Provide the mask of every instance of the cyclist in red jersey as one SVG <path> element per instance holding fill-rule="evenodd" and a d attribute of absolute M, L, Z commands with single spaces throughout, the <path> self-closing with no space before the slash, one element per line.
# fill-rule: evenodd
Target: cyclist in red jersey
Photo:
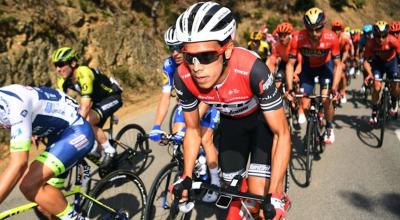
<path fill-rule="evenodd" d="M 359 74 L 359 58 L 356 54 L 358 50 L 359 44 L 361 37 L 361 30 L 359 29 L 353 29 L 355 30 L 351 30 L 350 32 L 352 44 L 354 48 L 354 50 L 352 54 L 351 55 L 351 67 L 355 69 L 355 72 L 358 76 Z"/>
<path fill-rule="evenodd" d="M 351 66 L 347 65 L 349 64 L 348 60 L 350 56 L 350 51 L 352 46 L 351 39 L 348 35 L 343 32 L 345 26 L 341 20 L 340 19 L 336 19 L 332 21 L 331 25 L 332 31 L 333 31 L 337 34 L 339 41 L 339 45 L 341 57 L 342 72 L 341 73 L 341 80 L 339 92 L 341 97 L 340 102 L 342 103 L 347 103 L 346 92 L 347 85 L 346 70 Z"/>
<path fill-rule="evenodd" d="M 250 153 L 250 166 L 248 170 L 248 189 L 250 193 L 261 195 L 268 193 L 272 194 L 271 202 L 277 213 L 275 219 L 284 219 L 289 200 L 283 192 L 283 181 L 290 155 L 290 135 L 285 115 L 282 106 L 282 99 L 273 82 L 273 77 L 265 64 L 252 52 L 243 48 L 234 47 L 233 42 L 236 27 L 236 23 L 230 10 L 213 2 L 201 2 L 193 5 L 179 16 L 176 24 L 178 40 L 184 42 L 183 54 L 185 62 L 178 67 L 178 72 L 174 78 L 176 90 L 183 109 L 187 128 L 184 140 L 184 174 L 177 183 L 183 189 L 190 189 L 192 172 L 199 149 L 201 139 L 200 138 L 198 104 L 201 101 L 210 105 L 221 111 L 220 122 L 221 135 L 219 141 L 219 161 L 224 180 L 229 181 L 245 172 Z"/>
<path fill-rule="evenodd" d="M 300 31 L 297 36 L 292 40 L 288 63 L 286 67 L 287 83 L 289 91 L 292 91 L 292 82 L 294 69 L 294 65 L 296 61 L 297 54 L 301 53 L 303 62 L 302 63 L 302 70 L 300 76 L 300 84 L 306 94 L 311 94 L 314 88 L 314 79 L 317 75 L 322 89 L 321 93 L 327 95 L 329 91 L 326 88 L 326 79 L 328 79 L 332 82 L 331 92 L 336 100 L 337 96 L 337 89 L 340 81 L 340 77 L 342 66 L 340 63 L 340 55 L 339 42 L 335 33 L 330 30 L 324 28 L 326 18 L 324 12 L 318 8 L 310 8 L 305 14 L 303 19 L 306 29 Z M 324 139 L 325 143 L 330 144 L 334 142 L 334 136 L 332 124 L 334 112 L 334 110 L 330 100 L 324 99 L 323 102 L 325 112 L 326 126 L 326 130 Z M 302 98 L 302 106 L 307 109 L 310 103 L 310 99 Z"/>
<path fill-rule="evenodd" d="M 383 74 L 386 73 L 388 79 L 398 79 L 400 74 L 399 73 L 397 56 L 400 54 L 400 42 L 393 36 L 389 34 L 389 25 L 384 21 L 377 21 L 373 27 L 374 39 L 367 39 L 366 47 L 364 53 L 364 69 L 369 73 L 365 80 L 366 84 L 370 79 L 374 79 L 374 83 L 372 97 L 372 112 L 370 120 L 369 119 L 370 124 L 377 124 L 377 114 L 379 95 L 382 85 Z M 388 112 L 392 115 L 397 114 L 397 100 L 400 93 L 400 86 L 396 83 L 392 82 L 390 86 L 390 90 L 392 99 L 392 105 Z"/>
<path fill-rule="evenodd" d="M 399 42 L 400 40 L 400 21 L 394 21 L 390 23 L 390 27 L 389 32 L 391 34 L 398 39 Z"/>

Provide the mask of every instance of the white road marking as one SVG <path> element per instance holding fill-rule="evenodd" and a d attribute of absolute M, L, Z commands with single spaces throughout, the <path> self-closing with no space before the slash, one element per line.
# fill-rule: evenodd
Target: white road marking
<path fill-rule="evenodd" d="M 400 129 L 396 129 L 395 132 L 396 135 L 400 142 Z"/>

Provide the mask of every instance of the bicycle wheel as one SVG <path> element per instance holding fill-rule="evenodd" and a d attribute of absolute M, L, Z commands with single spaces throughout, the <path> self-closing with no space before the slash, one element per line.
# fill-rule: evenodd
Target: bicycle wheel
<path fill-rule="evenodd" d="M 385 129 L 385 125 L 387 120 L 388 109 L 389 103 L 389 97 L 385 90 L 384 92 L 383 90 L 380 106 L 378 113 L 378 125 L 380 129 L 380 139 L 379 139 L 377 147 L 381 147 L 383 143 Z"/>
<path fill-rule="evenodd" d="M 176 112 L 179 106 L 177 103 L 173 108 L 173 110 L 171 112 L 169 119 L 169 133 L 172 134 L 173 132 L 173 126 L 175 118 Z"/>
<path fill-rule="evenodd" d="M 118 170 L 111 173 L 99 182 L 91 192 L 90 195 L 103 205 L 100 205 L 90 200 L 86 199 L 83 206 L 83 210 L 90 219 L 138 219 L 143 220 L 147 198 L 145 186 L 141 179 L 128 170 Z M 114 212 L 113 212 L 102 206 L 106 206 L 115 210 Z"/>
<path fill-rule="evenodd" d="M 170 206 L 172 203 L 172 196 L 169 191 L 168 187 L 177 180 L 183 171 L 181 167 L 176 163 L 173 162 L 168 164 L 157 174 L 153 183 L 150 189 L 147 202 L 148 205 L 145 212 L 145 220 L 161 220 L 170 219 Z M 178 213 L 182 215 L 174 219 L 187 219 L 190 213 L 186 214 Z"/>
<path fill-rule="evenodd" d="M 311 119 L 308 123 L 307 127 L 306 136 L 306 147 L 305 145 L 306 153 L 306 170 L 305 168 L 306 174 L 306 179 L 305 184 L 307 187 L 310 183 L 311 176 L 312 162 L 313 158 L 312 157 L 313 151 L 315 148 L 315 137 L 314 129 L 315 125 L 313 119 Z"/>
<path fill-rule="evenodd" d="M 144 170 L 148 158 L 149 150 L 149 142 L 147 138 L 143 138 L 147 135 L 145 131 L 140 125 L 134 124 L 128 124 L 121 129 L 116 136 L 116 149 L 118 153 L 118 169 L 127 169 L 138 175 Z M 143 139 L 138 142 L 138 134 L 142 134 Z"/>

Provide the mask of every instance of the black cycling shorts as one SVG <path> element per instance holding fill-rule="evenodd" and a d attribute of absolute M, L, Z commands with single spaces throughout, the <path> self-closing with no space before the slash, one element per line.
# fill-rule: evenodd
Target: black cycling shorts
<path fill-rule="evenodd" d="M 122 105 L 122 98 L 120 92 L 119 94 L 117 93 L 118 94 L 113 94 L 97 103 L 93 103 L 92 109 L 98 114 L 100 118 L 100 122 L 97 126 L 101 128 L 103 127 L 108 117 L 110 116 L 119 109 Z"/>
<path fill-rule="evenodd" d="M 261 110 L 260 110 L 248 116 L 240 118 L 233 118 L 220 114 L 220 124 L 219 153 L 219 162 L 223 175 L 225 181 L 230 181 L 233 177 L 246 171 L 249 156 L 251 156 L 248 172 L 248 176 L 255 176 L 269 179 L 271 171 L 271 153 L 273 141 L 273 134 L 266 122 Z"/>

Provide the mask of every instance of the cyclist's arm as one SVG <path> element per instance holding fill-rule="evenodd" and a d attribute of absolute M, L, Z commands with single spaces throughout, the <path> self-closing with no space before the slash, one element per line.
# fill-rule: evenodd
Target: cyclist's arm
<path fill-rule="evenodd" d="M 184 113 L 184 117 L 186 125 L 186 131 L 183 143 L 184 155 L 184 171 L 183 175 L 186 176 L 192 177 L 192 174 L 197 156 L 198 155 L 201 142 L 201 136 L 200 123 L 199 110 L 198 108 L 199 102 L 187 88 L 179 76 L 177 71 L 174 76 L 174 80 L 176 92 L 179 98 L 179 102 L 181 103 L 182 109 Z"/>
<path fill-rule="evenodd" d="M 291 91 L 293 88 L 293 82 L 294 70 L 294 66 L 296 62 L 296 59 L 290 57 L 286 65 L 286 81 L 288 90 Z"/>
<path fill-rule="evenodd" d="M 26 170 L 28 163 L 28 151 L 23 151 L 25 152 L 14 152 L 10 153 L 10 159 L 8 165 L 0 176 L 0 205 L 12 190 Z"/>
<path fill-rule="evenodd" d="M 250 81 L 252 92 L 258 96 L 258 97 L 263 114 L 267 122 L 277 141 L 272 147 L 271 156 L 271 177 L 269 193 L 282 193 L 283 187 L 282 188 L 283 181 L 287 168 L 290 155 L 290 135 L 287 120 L 282 105 L 282 100 L 280 94 L 275 86 L 271 74 L 258 59 L 254 65 L 250 74 Z M 264 85 L 260 88 L 260 83 Z"/>
<path fill-rule="evenodd" d="M 170 103 L 171 93 L 169 92 L 162 92 L 160 99 L 160 101 L 158 105 L 157 110 L 155 122 L 156 125 L 161 125 L 163 122 L 168 111 Z"/>
<path fill-rule="evenodd" d="M 81 90 L 80 112 L 80 115 L 85 118 L 87 117 L 91 108 L 93 103 L 91 98 L 93 93 L 97 91 L 93 91 L 94 83 L 94 74 L 92 70 L 88 67 L 84 66 L 80 66 L 82 67 L 78 67 L 77 72 L 78 83 L 80 84 Z"/>
<path fill-rule="evenodd" d="M 340 53 L 339 42 L 337 38 L 335 37 L 332 42 L 332 49 L 331 47 L 332 59 L 334 64 L 333 77 L 332 88 L 333 90 L 337 90 L 340 82 L 341 77 L 342 67 L 340 60 Z"/>
<path fill-rule="evenodd" d="M 203 102 L 200 102 L 199 107 L 199 117 L 202 118 L 208 110 L 209 109 L 209 105 Z"/>
<path fill-rule="evenodd" d="M 19 180 L 23 175 L 28 165 L 28 154 L 30 147 L 31 141 L 30 139 L 32 134 L 31 131 L 31 120 L 29 112 L 25 117 L 18 113 L 13 115 L 12 114 L 10 121 L 12 125 L 11 129 L 10 152 L 10 159 L 8 165 L 0 176 L 0 204 L 5 199 L 12 190 Z M 16 110 L 14 106 L 13 112 L 20 112 L 25 109 L 29 109 L 27 106 L 23 105 L 17 107 Z"/>

